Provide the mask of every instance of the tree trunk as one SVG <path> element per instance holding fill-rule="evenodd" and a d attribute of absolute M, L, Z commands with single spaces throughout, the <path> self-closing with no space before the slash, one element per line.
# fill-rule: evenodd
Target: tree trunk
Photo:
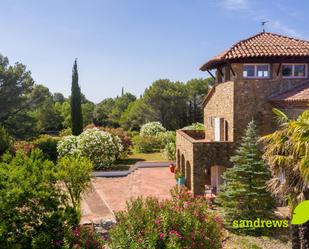
<path fill-rule="evenodd" d="M 299 227 L 299 235 L 301 243 L 301 248 L 304 249 L 309 249 L 309 221 L 308 221 L 300 226 Z M 309 200 L 309 189 L 307 188 L 304 192 L 304 196 L 305 200 Z"/>
<path fill-rule="evenodd" d="M 306 222 L 306 223 L 300 226 L 299 231 L 300 238 L 301 244 L 301 248 L 304 249 L 309 249 L 309 221 Z"/>
<path fill-rule="evenodd" d="M 299 226 L 297 225 L 291 225 L 291 229 L 292 241 L 292 249 L 301 249 L 301 243 L 299 233 Z"/>

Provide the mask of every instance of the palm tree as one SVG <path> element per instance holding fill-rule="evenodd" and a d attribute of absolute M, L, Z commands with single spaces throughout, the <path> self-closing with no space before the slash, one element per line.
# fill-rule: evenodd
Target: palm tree
<path fill-rule="evenodd" d="M 291 212 L 299 202 L 309 199 L 309 190 L 308 186 L 309 180 L 309 111 L 306 111 L 299 116 L 296 120 L 290 120 L 284 113 L 277 109 L 273 110 L 276 115 L 279 127 L 274 133 L 262 137 L 261 140 L 264 144 L 264 158 L 272 171 L 272 178 L 269 182 L 268 185 L 273 194 L 283 199 L 289 201 Z M 303 225 L 299 226 L 292 226 L 292 239 L 293 249 L 309 249 L 309 221 Z"/>

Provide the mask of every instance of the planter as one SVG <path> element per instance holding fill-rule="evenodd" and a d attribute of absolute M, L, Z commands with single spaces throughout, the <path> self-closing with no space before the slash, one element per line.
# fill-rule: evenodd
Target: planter
<path fill-rule="evenodd" d="M 184 185 L 185 183 L 185 177 L 183 176 L 179 177 L 177 180 L 177 184 L 180 185 Z"/>
<path fill-rule="evenodd" d="M 176 165 L 175 164 L 171 164 L 169 165 L 170 171 L 171 173 L 175 173 Z"/>

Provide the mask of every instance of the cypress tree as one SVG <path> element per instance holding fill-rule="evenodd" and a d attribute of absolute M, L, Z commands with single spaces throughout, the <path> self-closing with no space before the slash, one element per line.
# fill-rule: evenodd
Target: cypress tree
<path fill-rule="evenodd" d="M 81 103 L 81 91 L 78 82 L 78 74 L 77 63 L 77 59 L 75 59 L 72 72 L 72 76 L 71 95 L 71 124 L 72 134 L 77 136 L 78 135 L 83 132 L 83 121 Z"/>
<path fill-rule="evenodd" d="M 257 129 L 254 121 L 251 121 L 247 127 L 240 146 L 236 151 L 235 155 L 230 159 L 233 164 L 233 168 L 228 169 L 223 175 L 224 183 L 217 199 L 224 209 L 226 223 L 230 229 L 234 220 L 256 220 L 257 218 L 264 219 L 270 218 L 272 216 L 274 209 L 274 201 L 271 195 L 267 190 L 267 181 L 270 180 L 271 175 L 262 158 L 258 145 Z M 253 232 L 256 234 L 262 232 L 263 229 L 257 228 L 242 228 L 242 231 L 247 232 Z"/>

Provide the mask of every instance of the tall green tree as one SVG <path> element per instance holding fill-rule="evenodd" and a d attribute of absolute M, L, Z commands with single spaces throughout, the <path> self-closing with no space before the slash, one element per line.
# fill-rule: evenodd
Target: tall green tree
<path fill-rule="evenodd" d="M 75 135 L 79 135 L 83 130 L 83 120 L 81 102 L 81 92 L 78 81 L 78 75 L 77 60 L 75 60 L 74 63 L 72 74 L 71 98 L 71 124 L 72 134 Z"/>
<path fill-rule="evenodd" d="M 271 176 L 269 171 L 264 163 L 262 159 L 262 154 L 258 147 L 257 129 L 253 120 L 248 125 L 244 135 L 240 146 L 237 150 L 235 155 L 231 157 L 231 161 L 233 164 L 233 168 L 229 169 L 224 173 L 223 178 L 225 182 L 219 195 L 218 200 L 220 204 L 224 207 L 226 220 L 230 226 L 233 220 L 254 220 L 257 218 L 263 219 L 268 218 L 273 214 L 274 202 L 270 194 L 267 190 L 267 181 L 269 181 Z M 255 228 L 250 228 L 248 229 L 243 229 L 243 231 L 249 231 Z"/>
<path fill-rule="evenodd" d="M 186 83 L 186 87 L 188 95 L 188 122 L 190 123 L 203 122 L 203 106 L 202 102 L 208 91 L 208 89 L 212 82 L 212 78 L 208 78 L 204 79 L 200 78 L 201 79 L 194 79 L 190 80 Z"/>

